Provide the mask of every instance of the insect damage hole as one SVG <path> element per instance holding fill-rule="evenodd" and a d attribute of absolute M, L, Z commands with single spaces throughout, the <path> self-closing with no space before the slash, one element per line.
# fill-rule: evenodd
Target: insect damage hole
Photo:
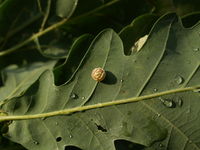
<path fill-rule="evenodd" d="M 57 137 L 56 140 L 56 142 L 60 142 L 62 139 L 62 137 Z"/>
<path fill-rule="evenodd" d="M 107 129 L 103 127 L 102 126 L 95 123 L 95 124 L 97 127 L 97 129 L 103 132 L 107 132 Z"/>

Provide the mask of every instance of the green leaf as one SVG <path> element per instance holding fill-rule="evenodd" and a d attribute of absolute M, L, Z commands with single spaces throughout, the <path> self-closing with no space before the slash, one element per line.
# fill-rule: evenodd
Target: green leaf
<path fill-rule="evenodd" d="M 1 50 L 0 55 L 3 56 L 11 53 L 12 52 L 20 50 L 24 50 L 23 46 L 27 46 L 25 49 L 28 50 L 35 50 L 36 48 L 44 50 L 44 56 L 58 58 L 66 57 L 67 52 L 66 52 L 71 45 L 73 37 L 69 38 L 64 31 L 58 28 L 65 23 L 66 23 L 67 19 L 59 20 L 61 19 L 56 16 L 56 12 L 60 6 L 65 6 L 69 7 L 69 11 L 66 9 L 61 11 L 66 15 L 71 16 L 74 10 L 76 5 L 76 1 L 73 1 L 74 6 L 73 10 L 71 7 L 72 1 L 64 5 L 59 4 L 57 7 L 56 3 L 60 3 L 60 1 L 42 0 L 44 1 L 38 0 L 29 0 L 31 1 L 22 0 L 8 0 L 1 4 L 0 11 L 0 48 Z M 30 43 L 36 39 L 38 38 L 39 44 L 37 45 Z M 19 6 L 19 1 L 21 2 Z"/>
<path fill-rule="evenodd" d="M 15 97 L 18 97 L 24 93 L 39 77 L 44 71 L 50 69 L 51 71 L 57 61 L 51 61 L 44 63 L 42 62 L 34 63 L 30 65 L 27 65 L 23 67 L 19 67 L 15 65 L 11 65 L 6 68 L 2 71 L 2 76 L 4 84 L 4 86 L 0 88 L 0 95 L 1 95 L 0 99 L 1 103 L 4 103 L 5 100 L 9 100 Z"/>
<path fill-rule="evenodd" d="M 190 90 L 196 89 L 200 82 L 199 75 L 200 55 L 199 46 L 200 48 L 199 35 L 200 24 L 190 29 L 183 28 L 179 20 L 176 16 L 170 14 L 159 19 L 153 28 L 145 45 L 140 51 L 129 56 L 125 56 L 121 39 L 113 30 L 109 29 L 102 31 L 94 40 L 91 44 L 86 55 L 75 75 L 70 81 L 60 86 L 55 86 L 53 72 L 47 71 L 41 75 L 40 79 L 22 96 L 18 98 L 14 98 L 3 106 L 3 109 L 8 112 L 10 116 L 0 117 L 0 120 L 11 119 L 15 120 L 9 127 L 9 131 L 6 137 L 13 141 L 20 143 L 26 148 L 31 150 L 56 149 L 63 149 L 68 146 L 75 146 L 85 150 L 115 150 L 114 142 L 120 139 L 127 140 L 147 147 L 147 149 L 159 149 L 161 144 L 165 149 L 176 150 L 200 150 L 200 132 L 199 106 L 200 104 L 198 91 L 194 92 Z M 95 82 L 90 76 L 91 71 L 97 67 L 103 67 L 107 72 L 107 76 L 103 82 Z M 133 101 L 139 101 L 134 103 L 125 103 Z M 145 101 L 142 99 L 152 98 Z M 19 121 L 17 119 L 27 119 Z"/>
<path fill-rule="evenodd" d="M 185 0 L 150 0 L 155 7 L 155 10 L 154 11 L 158 14 L 164 14 L 170 12 L 176 12 L 179 16 L 183 16 L 197 11 L 200 11 L 199 4 L 200 6 L 200 1 L 198 0 L 189 0 L 191 1 Z"/>
<path fill-rule="evenodd" d="M 67 58 L 63 64 L 59 66 L 54 69 L 55 83 L 56 85 L 60 85 L 63 84 L 69 80 L 70 82 L 70 80 L 79 68 L 80 67 L 85 54 L 87 51 L 89 46 L 92 39 L 92 36 L 87 34 L 80 37 L 75 41 L 70 50 L 69 54 Z"/>
<path fill-rule="evenodd" d="M 73 13 L 75 9 L 78 2 L 78 0 L 57 0 L 57 2 L 56 7 L 57 5 L 56 10 L 57 15 L 63 18 L 69 18 Z"/>

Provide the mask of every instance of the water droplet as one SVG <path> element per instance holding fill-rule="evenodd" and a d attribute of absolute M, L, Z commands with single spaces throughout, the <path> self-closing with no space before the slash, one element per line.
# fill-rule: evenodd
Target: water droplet
<path fill-rule="evenodd" d="M 71 93 L 70 98 L 73 99 L 77 99 L 78 97 L 75 93 Z"/>
<path fill-rule="evenodd" d="M 156 88 L 154 88 L 153 91 L 156 92 L 159 90 Z"/>
<path fill-rule="evenodd" d="M 157 116 L 160 117 L 162 115 L 158 113 Z"/>
<path fill-rule="evenodd" d="M 58 125 L 58 122 L 54 123 L 57 125 Z"/>
<path fill-rule="evenodd" d="M 158 113 L 151 118 L 154 120 L 155 120 L 161 116 L 162 115 Z"/>
<path fill-rule="evenodd" d="M 200 50 L 199 48 L 194 48 L 194 49 L 192 50 L 196 52 Z"/>
<path fill-rule="evenodd" d="M 178 75 L 178 76 L 175 77 L 175 82 L 180 85 L 180 83 L 181 85 L 184 81 L 183 77 L 182 77 Z"/>
<path fill-rule="evenodd" d="M 73 138 L 73 137 L 70 133 L 69 138 Z"/>
<path fill-rule="evenodd" d="M 175 104 L 172 100 L 168 99 L 164 99 L 160 97 L 160 99 L 159 97 L 160 101 L 164 104 L 163 105 L 169 108 L 171 108 L 175 107 Z"/>
<path fill-rule="evenodd" d="M 84 97 L 80 98 L 83 100 L 86 98 Z"/>
<path fill-rule="evenodd" d="M 181 107 L 183 103 L 183 101 L 181 97 L 178 97 L 176 103 L 177 103 L 179 107 Z"/>
<path fill-rule="evenodd" d="M 38 146 L 39 142 L 34 140 L 33 142 L 36 146 L 37 144 Z"/>
<path fill-rule="evenodd" d="M 125 80 L 121 79 L 120 82 L 123 82 Z"/>

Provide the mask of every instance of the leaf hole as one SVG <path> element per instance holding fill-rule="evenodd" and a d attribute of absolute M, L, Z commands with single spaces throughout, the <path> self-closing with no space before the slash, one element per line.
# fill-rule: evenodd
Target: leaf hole
<path fill-rule="evenodd" d="M 62 139 L 62 137 L 57 137 L 56 140 L 58 142 L 60 142 Z"/>
<path fill-rule="evenodd" d="M 107 132 L 107 129 L 101 126 L 102 125 L 95 124 L 97 127 L 97 129 L 103 132 Z"/>
<path fill-rule="evenodd" d="M 142 145 L 138 144 L 125 140 L 115 140 L 114 143 L 116 150 L 143 150 L 145 147 Z"/>
<path fill-rule="evenodd" d="M 83 150 L 75 146 L 65 146 L 65 149 L 63 150 Z"/>

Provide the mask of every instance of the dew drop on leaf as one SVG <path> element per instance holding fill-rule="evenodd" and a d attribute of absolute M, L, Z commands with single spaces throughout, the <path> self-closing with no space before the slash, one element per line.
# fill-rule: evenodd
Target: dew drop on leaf
<path fill-rule="evenodd" d="M 156 88 L 154 88 L 153 91 L 156 92 L 159 90 Z"/>
<path fill-rule="evenodd" d="M 151 118 L 154 120 L 158 119 L 158 118 L 162 115 L 158 113 Z"/>
<path fill-rule="evenodd" d="M 36 146 L 37 144 L 38 146 L 39 142 L 34 140 L 33 142 Z"/>
<path fill-rule="evenodd" d="M 83 100 L 86 98 L 84 97 L 80 98 Z"/>
<path fill-rule="evenodd" d="M 73 137 L 70 133 L 69 138 L 73 138 Z"/>
<path fill-rule="evenodd" d="M 183 77 L 182 77 L 178 75 L 178 76 L 175 77 L 175 82 L 180 85 L 180 83 L 181 85 L 184 81 Z"/>
<path fill-rule="evenodd" d="M 160 99 L 159 97 L 160 101 L 164 104 L 163 105 L 169 108 L 171 108 L 175 107 L 175 104 L 172 100 L 168 99 L 164 99 L 160 97 Z"/>
<path fill-rule="evenodd" d="M 177 101 L 178 106 L 181 107 L 183 103 L 183 101 L 181 97 L 178 97 L 176 103 Z"/>
<path fill-rule="evenodd" d="M 79 96 L 74 93 L 71 93 L 70 98 L 73 99 L 77 99 L 78 97 Z"/>
<path fill-rule="evenodd" d="M 58 125 L 58 122 L 56 122 L 55 125 Z"/>
<path fill-rule="evenodd" d="M 157 116 L 160 117 L 162 115 L 158 113 Z"/>
<path fill-rule="evenodd" d="M 196 52 L 200 50 L 199 48 L 194 48 L 193 51 Z"/>

